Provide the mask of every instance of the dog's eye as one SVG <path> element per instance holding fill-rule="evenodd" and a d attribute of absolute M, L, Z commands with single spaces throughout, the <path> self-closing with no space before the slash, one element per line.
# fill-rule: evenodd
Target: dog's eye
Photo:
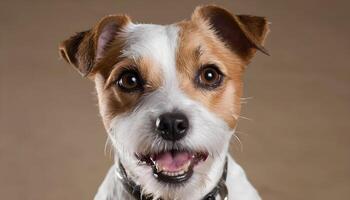
<path fill-rule="evenodd" d="M 217 66 L 212 64 L 208 64 L 210 65 L 206 65 L 200 69 L 196 78 L 196 81 L 198 85 L 199 86 L 206 89 L 214 89 L 218 87 L 222 82 L 223 77 L 223 73 L 219 70 Z"/>
<path fill-rule="evenodd" d="M 132 92 L 139 91 L 143 89 L 143 81 L 140 76 L 138 72 L 134 70 L 127 70 L 123 72 L 122 72 L 118 79 L 116 83 L 120 89 L 121 89 L 125 92 Z"/>

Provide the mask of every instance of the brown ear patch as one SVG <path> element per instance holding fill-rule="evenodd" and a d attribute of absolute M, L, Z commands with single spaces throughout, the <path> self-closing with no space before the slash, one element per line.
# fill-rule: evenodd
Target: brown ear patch
<path fill-rule="evenodd" d="M 117 40 L 118 35 L 119 31 L 120 33 L 124 27 L 131 22 L 130 18 L 126 15 L 111 15 L 102 19 L 98 24 L 95 29 L 95 35 L 94 33 L 96 44 L 96 60 L 100 59 L 104 57 L 107 51 L 112 45 L 115 40 Z"/>
<path fill-rule="evenodd" d="M 62 57 L 69 63 L 75 67 L 81 74 L 81 75 L 86 76 L 89 72 L 91 69 L 94 62 L 94 45 L 91 36 L 92 35 L 91 30 L 88 31 L 80 32 L 66 40 L 61 43 L 59 49 L 61 57 Z"/>
<path fill-rule="evenodd" d="M 66 61 L 67 62 L 72 64 L 75 65 L 77 64 L 77 59 L 75 56 L 71 56 L 74 55 L 78 50 L 78 48 L 83 39 L 84 39 L 85 35 L 89 33 L 89 31 L 82 31 L 84 32 L 80 32 L 68 39 L 61 43 L 60 48 L 59 46 L 60 54 Z"/>
<path fill-rule="evenodd" d="M 61 55 L 67 62 L 71 64 L 84 76 L 88 76 L 94 66 L 99 59 L 103 58 L 107 51 L 113 41 L 117 39 L 117 35 L 119 31 L 121 31 L 124 26 L 131 22 L 129 17 L 125 15 L 112 15 L 104 18 L 93 28 L 90 30 L 78 33 L 77 34 L 62 42 L 59 47 L 59 51 Z"/>
<path fill-rule="evenodd" d="M 268 23 L 265 17 L 260 17 L 248 15 L 237 15 L 238 21 L 241 25 L 241 29 L 245 32 L 246 36 L 255 44 L 262 45 L 267 35 L 269 30 L 268 25 Z M 266 51 L 265 49 L 262 51 Z M 260 47 L 263 48 L 265 47 Z M 263 52 L 266 53 L 268 52 Z"/>
<path fill-rule="evenodd" d="M 235 16 L 225 9 L 215 6 L 204 6 L 197 8 L 192 16 L 192 21 L 202 23 L 204 22 L 210 29 L 214 30 L 216 35 L 235 53 L 245 60 L 245 61 L 249 61 L 254 55 L 257 49 L 261 51 L 266 54 L 268 54 L 267 50 L 262 46 L 262 44 L 267 34 L 268 30 L 268 24 L 265 18 L 245 15 L 241 15 Z"/>

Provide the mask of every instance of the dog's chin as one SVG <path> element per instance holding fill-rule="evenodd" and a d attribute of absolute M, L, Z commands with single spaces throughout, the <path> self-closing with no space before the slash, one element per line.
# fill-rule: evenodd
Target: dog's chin
<path fill-rule="evenodd" d="M 183 150 L 170 150 L 168 151 L 164 151 L 157 153 L 146 153 L 148 154 L 140 153 L 135 153 L 136 158 L 143 164 L 148 166 L 152 168 L 154 178 L 161 182 L 169 184 L 173 184 L 175 185 L 179 184 L 183 184 L 191 178 L 193 174 L 193 169 L 199 164 L 206 161 L 208 156 L 208 152 L 199 151 Z"/>

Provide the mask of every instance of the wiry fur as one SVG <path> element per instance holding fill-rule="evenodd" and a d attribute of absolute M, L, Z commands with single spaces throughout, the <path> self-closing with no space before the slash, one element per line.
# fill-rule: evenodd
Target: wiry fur
<path fill-rule="evenodd" d="M 64 42 L 61 51 L 65 59 L 75 65 L 77 59 L 81 70 L 85 59 L 78 57 L 86 52 L 95 52 L 95 58 L 87 58 L 95 63 L 89 71 L 88 76 L 95 81 L 98 96 L 100 112 L 109 136 L 109 140 L 114 151 L 116 162 L 120 161 L 124 166 L 129 177 L 142 186 L 144 194 L 152 194 L 154 198 L 190 200 L 199 199 L 211 190 L 217 183 L 221 176 L 225 159 L 229 157 L 227 185 L 229 190 L 229 199 L 244 200 L 258 200 L 259 196 L 247 179 L 243 170 L 228 154 L 229 141 L 233 135 L 240 109 L 240 99 L 242 92 L 242 74 L 245 66 L 254 53 L 256 48 L 264 50 L 261 44 L 265 37 L 267 30 L 265 19 L 259 18 L 252 19 L 247 16 L 241 21 L 226 10 L 213 6 L 197 8 L 191 20 L 167 26 L 144 24 L 133 24 L 127 16 L 115 16 L 105 18 L 94 30 L 98 31 L 86 33 L 88 39 L 79 34 L 79 41 L 71 40 Z M 207 160 L 195 166 L 193 176 L 185 183 L 178 185 L 167 184 L 154 179 L 151 167 L 143 164 L 135 157 L 135 153 L 154 153 L 173 149 L 188 150 L 195 152 L 208 152 L 209 156 Z M 187 135 L 179 141 L 170 142 L 161 138 L 154 130 L 155 121 L 162 113 L 179 111 L 186 115 L 190 123 Z M 119 71 L 131 65 L 135 66 L 147 80 L 146 88 L 143 94 L 126 94 L 118 90 L 114 84 Z M 225 75 L 225 82 L 216 91 L 203 91 L 194 85 L 193 78 L 199 67 L 207 63 L 215 63 Z M 112 166 L 96 195 L 95 200 L 133 199 L 130 195 L 125 191 L 118 177 L 117 168 Z M 93 41 L 96 50 L 86 50 L 79 45 L 81 41 Z M 219 18 L 223 18 L 226 25 L 235 25 L 230 28 L 218 22 Z M 239 45 L 238 50 L 234 44 Z M 75 53 L 79 49 L 80 54 Z"/>

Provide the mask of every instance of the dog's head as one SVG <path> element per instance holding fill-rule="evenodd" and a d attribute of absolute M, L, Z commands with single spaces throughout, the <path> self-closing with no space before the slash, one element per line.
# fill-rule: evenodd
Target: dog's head
<path fill-rule="evenodd" d="M 146 193 L 150 193 L 159 196 L 181 199 L 183 193 L 193 192 L 194 188 L 201 189 L 216 183 L 219 178 L 217 174 L 221 171 L 230 140 L 235 128 L 240 111 L 240 98 L 242 94 L 242 77 L 245 67 L 254 55 L 257 49 L 266 52 L 262 45 L 269 28 L 265 18 L 245 15 L 233 15 L 226 10 L 215 6 L 203 6 L 196 9 L 190 20 L 164 26 L 145 24 L 134 24 L 127 15 L 114 15 L 106 17 L 90 30 L 76 34 L 61 44 L 60 51 L 63 58 L 72 65 L 82 74 L 95 82 L 98 96 L 100 112 L 117 157 L 123 164 L 128 172 L 138 184 L 142 185 Z"/>

